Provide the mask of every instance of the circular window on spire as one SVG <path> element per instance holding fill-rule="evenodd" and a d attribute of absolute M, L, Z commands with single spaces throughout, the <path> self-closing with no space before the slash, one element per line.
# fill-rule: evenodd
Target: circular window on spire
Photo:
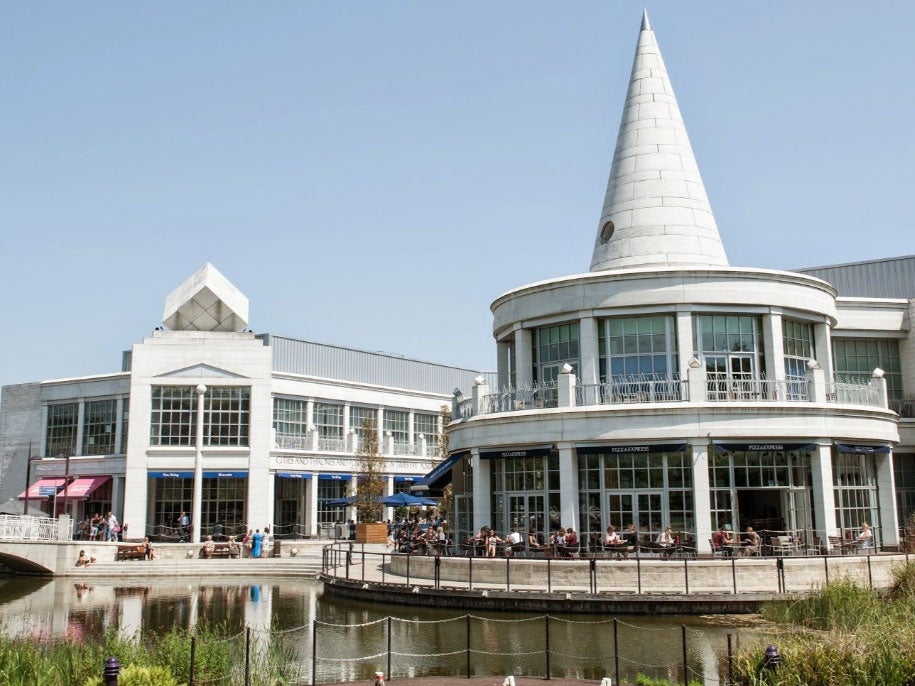
<path fill-rule="evenodd" d="M 614 231 L 614 225 L 612 221 L 607 221 L 602 227 L 600 233 L 600 237 L 601 243 L 607 243 L 613 235 Z"/>

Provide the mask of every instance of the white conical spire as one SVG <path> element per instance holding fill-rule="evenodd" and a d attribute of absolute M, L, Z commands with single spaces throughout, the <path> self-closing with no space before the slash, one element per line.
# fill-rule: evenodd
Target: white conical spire
<path fill-rule="evenodd" d="M 591 263 L 591 271 L 648 266 L 727 266 L 728 262 L 665 66 L 645 10 L 643 17 L 597 237 Z"/>

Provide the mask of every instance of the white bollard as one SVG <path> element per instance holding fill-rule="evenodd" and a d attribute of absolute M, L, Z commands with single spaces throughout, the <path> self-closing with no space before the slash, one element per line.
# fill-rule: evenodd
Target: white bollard
<path fill-rule="evenodd" d="M 376 671 L 374 677 L 374 686 L 385 686 L 384 677 L 383 672 L 380 671 Z"/>
<path fill-rule="evenodd" d="M 599 686 L 612 686 L 612 679 L 608 677 L 604 677 L 601 682 Z"/>
<path fill-rule="evenodd" d="M 508 675 L 510 676 L 507 676 L 503 683 L 503 686 L 515 686 L 515 682 L 514 677 L 513 675 Z"/>

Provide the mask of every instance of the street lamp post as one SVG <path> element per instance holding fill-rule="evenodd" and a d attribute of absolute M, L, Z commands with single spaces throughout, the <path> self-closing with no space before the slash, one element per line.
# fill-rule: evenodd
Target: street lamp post
<path fill-rule="evenodd" d="M 25 497 L 23 514 L 28 516 L 29 500 L 30 479 L 31 471 L 31 465 L 34 458 L 32 455 L 32 443 L 30 439 L 29 444 L 27 462 Z"/>
<path fill-rule="evenodd" d="M 202 455 L 204 435 L 204 420 L 205 398 L 207 388 L 204 384 L 200 384 L 195 388 L 198 396 L 197 409 L 197 415 L 194 481 L 191 525 L 192 529 L 191 543 L 200 543 L 200 539 L 202 508 L 202 487 L 203 473 L 202 469 L 203 459 Z"/>
<path fill-rule="evenodd" d="M 66 454 L 62 454 L 58 457 L 65 457 L 65 482 L 63 488 L 64 511 L 67 512 L 68 506 L 67 496 L 68 492 L 68 487 L 70 480 L 70 455 L 68 451 Z M 57 516 L 56 507 L 55 509 L 55 516 Z"/>

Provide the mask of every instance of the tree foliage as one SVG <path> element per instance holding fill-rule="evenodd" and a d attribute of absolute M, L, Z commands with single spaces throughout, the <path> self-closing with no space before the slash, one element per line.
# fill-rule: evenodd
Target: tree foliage
<path fill-rule="evenodd" d="M 384 497 L 385 483 L 385 460 L 381 454 L 376 423 L 372 418 L 366 418 L 363 422 L 361 428 L 361 438 L 358 451 L 359 463 L 359 473 L 357 479 L 356 508 L 359 522 L 374 522 L 381 521 L 383 507 L 379 500 Z"/>

